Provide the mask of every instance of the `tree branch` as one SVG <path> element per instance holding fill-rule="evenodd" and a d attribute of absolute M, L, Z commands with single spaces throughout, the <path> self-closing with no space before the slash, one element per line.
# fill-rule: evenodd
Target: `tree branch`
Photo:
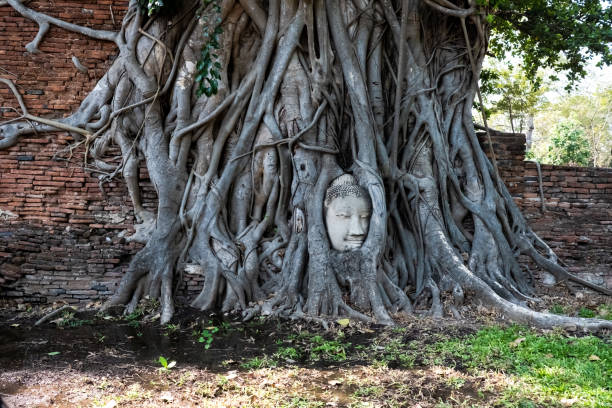
<path fill-rule="evenodd" d="M 18 0 L 6 0 L 7 3 L 20 14 L 25 17 L 36 22 L 39 26 L 39 31 L 34 40 L 25 46 L 28 52 L 34 53 L 39 52 L 38 48 L 44 36 L 52 25 L 96 39 L 107 41 L 117 42 L 117 33 L 110 31 L 93 29 L 66 22 L 51 16 L 33 10 L 25 6 Z"/>
<path fill-rule="evenodd" d="M 447 2 L 444 2 L 445 6 L 443 6 L 437 2 L 432 0 L 424 0 L 426 4 L 440 12 L 447 15 L 456 17 L 463 18 L 467 17 L 476 13 L 476 9 L 473 7 L 466 9 L 457 10 L 459 9 L 453 9 L 446 7 Z"/>

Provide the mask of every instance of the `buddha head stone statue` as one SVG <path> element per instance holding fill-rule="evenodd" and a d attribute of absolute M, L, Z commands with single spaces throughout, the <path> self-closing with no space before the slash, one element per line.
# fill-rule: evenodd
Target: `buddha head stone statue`
<path fill-rule="evenodd" d="M 344 174 L 332 181 L 326 192 L 324 204 L 325 214 L 325 221 L 328 235 L 332 248 L 338 251 L 347 251 L 361 247 L 367 235 L 371 213 L 371 205 L 369 195 L 357 182 L 354 176 L 350 174 Z"/>

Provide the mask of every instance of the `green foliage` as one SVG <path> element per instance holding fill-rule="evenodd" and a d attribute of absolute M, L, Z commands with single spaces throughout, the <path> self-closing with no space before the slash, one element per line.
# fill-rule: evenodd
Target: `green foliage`
<path fill-rule="evenodd" d="M 158 13 L 165 5 L 163 0 L 138 0 L 138 3 L 140 7 L 143 12 L 146 12 L 147 15 L 151 16 Z"/>
<path fill-rule="evenodd" d="M 367 357 L 373 359 L 376 365 L 382 366 L 386 366 L 393 362 L 405 368 L 409 368 L 413 367 L 416 359 L 417 351 L 413 349 L 410 344 L 406 344 L 399 338 L 392 338 L 382 344 L 374 344 L 368 352 Z"/>
<path fill-rule="evenodd" d="M 138 4 L 142 13 L 151 16 L 174 16 L 181 7 L 184 0 L 138 0 Z"/>
<path fill-rule="evenodd" d="M 558 304 L 554 304 L 550 309 L 550 312 L 555 314 L 562 315 L 566 314 L 566 311 L 564 306 Z"/>
<path fill-rule="evenodd" d="M 144 315 L 145 311 L 143 307 L 139 306 L 131 313 L 125 316 L 125 320 L 127 321 L 129 326 L 136 328 L 140 327 L 140 321 L 141 319 Z"/>
<path fill-rule="evenodd" d="M 175 333 L 180 330 L 180 325 L 167 323 L 169 324 L 166 324 L 164 329 L 165 333 L 164 334 L 168 336 L 169 336 Z"/>
<path fill-rule="evenodd" d="M 429 352 L 434 353 L 443 358 L 457 358 L 472 372 L 486 369 L 503 371 L 516 377 L 517 386 L 506 391 L 511 400 L 516 401 L 529 397 L 530 400 L 537 400 L 546 406 L 557 405 L 562 399 L 573 400 L 579 406 L 606 407 L 612 405 L 612 389 L 610 385 L 610 373 L 612 369 L 612 348 L 601 339 L 591 336 L 578 338 L 568 337 L 558 334 L 539 335 L 529 330 L 516 326 L 504 329 L 494 327 L 484 329 L 466 339 L 453 339 L 436 343 Z M 510 406 L 521 406 L 514 404 Z"/>
<path fill-rule="evenodd" d="M 362 387 L 357 389 L 353 394 L 354 396 L 359 398 L 370 397 L 377 397 L 381 396 L 384 392 L 383 388 L 379 386 L 369 386 L 365 387 Z"/>
<path fill-rule="evenodd" d="M 221 24 L 222 22 L 221 13 L 220 0 L 202 0 L 201 6 L 198 12 L 204 23 L 203 35 L 206 40 L 202 48 L 197 66 L 196 84 L 198 83 L 197 95 L 200 96 L 203 94 L 209 97 L 213 95 L 217 94 L 222 67 L 218 60 L 220 47 L 220 36 L 223 31 Z"/>
<path fill-rule="evenodd" d="M 166 358 L 160 355 L 158 360 L 162 367 L 159 369 L 161 373 L 162 372 L 166 372 L 173 368 L 176 364 L 176 361 L 174 361 L 168 362 Z"/>
<path fill-rule="evenodd" d="M 522 67 L 510 67 L 494 64 L 493 66 L 483 69 L 481 76 L 481 90 L 488 108 L 486 112 L 487 116 L 498 114 L 503 116 L 502 127 L 512 132 L 521 133 L 526 130 L 529 117 L 533 117 L 537 110 L 545 102 L 544 93 L 548 90 L 548 86 L 536 86 L 528 78 Z M 500 128 L 499 124 L 495 124 L 494 128 Z"/>
<path fill-rule="evenodd" d="M 277 351 L 274 355 L 274 357 L 281 359 L 293 361 L 299 360 L 301 358 L 301 354 L 296 348 L 292 347 L 279 347 Z"/>
<path fill-rule="evenodd" d="M 219 327 L 212 325 L 212 321 L 208 321 L 210 326 L 208 326 L 200 330 L 194 330 L 193 335 L 198 338 L 198 343 L 204 343 L 205 349 L 209 349 L 214 339 L 214 335 L 219 332 Z"/>
<path fill-rule="evenodd" d="M 596 313 L 593 310 L 583 307 L 578 311 L 578 315 L 579 317 L 588 318 L 592 318 L 596 317 Z"/>
<path fill-rule="evenodd" d="M 491 28 L 490 50 L 497 58 L 502 59 L 509 54 L 517 56 L 523 61 L 527 76 L 537 84 L 539 80 L 536 75 L 538 68 L 551 68 L 557 72 L 566 70 L 570 84 L 586 74 L 585 67 L 586 61 L 597 55 L 601 56 L 601 64 L 608 65 L 612 63 L 612 52 L 609 45 L 612 41 L 612 8 L 609 3 L 595 0 L 479 0 L 477 2 L 488 15 L 487 19 Z"/>
<path fill-rule="evenodd" d="M 310 360 L 321 360 L 344 361 L 347 357 L 346 352 L 348 347 L 350 347 L 350 343 L 344 343 L 338 340 L 326 340 L 320 335 L 311 336 Z"/>
<path fill-rule="evenodd" d="M 558 165 L 567 165 L 588 166 L 591 157 L 590 153 L 588 140 L 586 139 L 584 130 L 577 121 L 568 120 L 559 123 L 556 125 L 548 152 L 549 161 L 553 164 Z"/>
<path fill-rule="evenodd" d="M 254 369 L 258 369 L 272 367 L 277 367 L 277 362 L 273 359 L 265 355 L 262 357 L 257 356 L 252 358 L 241 364 L 241 368 L 249 370 Z"/>

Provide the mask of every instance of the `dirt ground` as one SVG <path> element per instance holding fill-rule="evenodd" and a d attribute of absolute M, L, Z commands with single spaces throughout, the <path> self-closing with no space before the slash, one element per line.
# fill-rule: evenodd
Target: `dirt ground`
<path fill-rule="evenodd" d="M 317 325 L 297 321 L 257 320 L 244 323 L 236 317 L 205 316 L 190 309 L 181 309 L 172 325 L 160 326 L 154 315 L 141 314 L 128 319 L 106 315 L 96 315 L 94 311 L 64 316 L 34 327 L 36 311 L 20 312 L 0 310 L 0 397 L 11 407 L 254 407 L 401 407 L 500 406 L 500 396 L 510 380 L 501 373 L 476 374 L 467 372 L 455 361 L 435 361 L 419 355 L 419 350 L 441 339 L 466 337 L 487 325 L 500 323 L 500 318 L 481 308 L 465 309 L 466 320 L 415 318 L 402 320 L 397 327 L 365 326 L 352 322 L 340 322 L 327 332 Z M 541 309 L 562 305 L 568 314 L 590 304 L 596 305 L 606 300 L 596 296 L 561 293 L 554 295 L 542 293 Z M 391 350 L 393 344 L 410 344 L 414 351 L 411 362 L 402 361 L 401 356 L 383 359 L 376 357 L 377 350 Z M 160 356 L 166 359 L 169 368 L 163 368 Z"/>

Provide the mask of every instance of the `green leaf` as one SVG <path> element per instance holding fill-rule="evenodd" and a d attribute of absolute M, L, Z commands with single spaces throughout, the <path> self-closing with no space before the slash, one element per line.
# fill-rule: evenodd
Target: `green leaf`
<path fill-rule="evenodd" d="M 61 353 L 58 351 L 52 351 L 54 352 L 49 352 L 48 355 L 51 356 L 59 355 Z"/>
<path fill-rule="evenodd" d="M 167 368 L 168 366 L 168 364 L 167 359 L 162 356 L 160 356 L 159 359 L 159 361 L 162 366 L 162 367 Z"/>

